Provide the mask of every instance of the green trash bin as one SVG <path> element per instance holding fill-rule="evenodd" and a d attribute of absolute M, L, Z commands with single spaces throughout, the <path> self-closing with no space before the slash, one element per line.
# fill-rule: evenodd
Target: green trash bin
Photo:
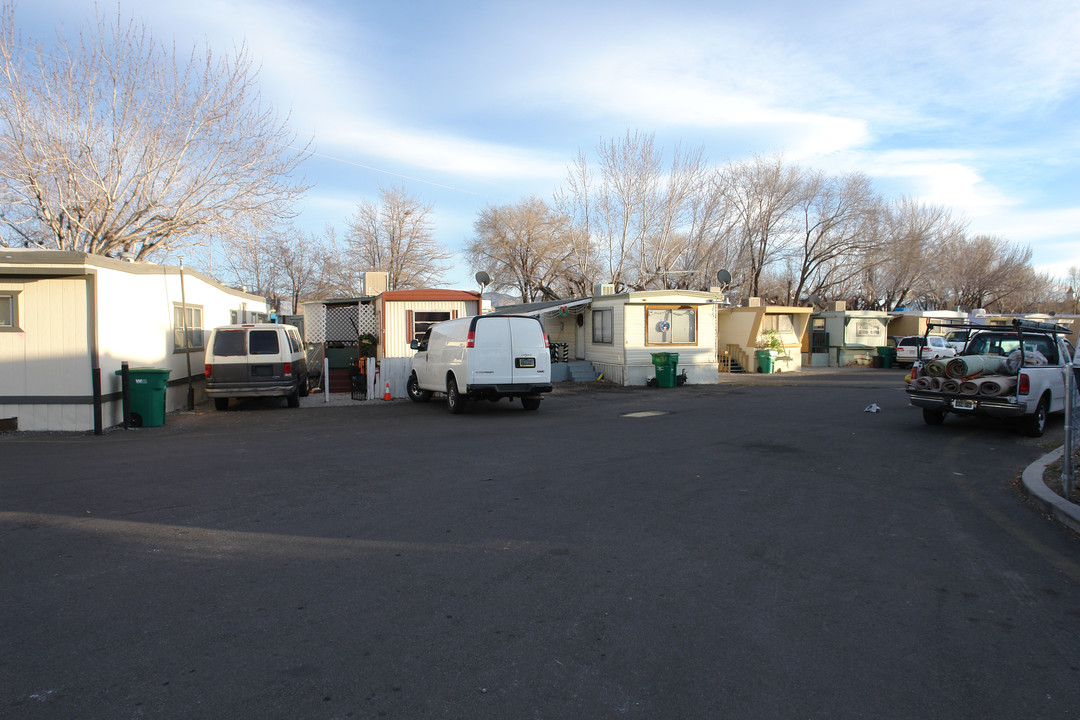
<path fill-rule="evenodd" d="M 675 375 L 671 363 L 671 353 L 663 352 L 652 353 L 652 361 L 654 365 L 657 383 L 657 387 L 675 387 Z"/>
<path fill-rule="evenodd" d="M 895 362 L 896 354 L 895 348 L 890 346 L 877 346 L 877 354 L 881 357 L 882 367 L 885 368 L 892 368 Z"/>
<path fill-rule="evenodd" d="M 678 386 L 677 370 L 679 355 L 678 353 L 670 352 L 668 365 L 669 365 L 672 377 L 673 386 Z"/>
<path fill-rule="evenodd" d="M 143 367 L 129 369 L 129 408 L 133 425 L 137 427 L 157 427 L 165 424 L 167 385 L 170 369 Z M 122 376 L 122 370 L 116 370 L 115 375 Z"/>
<path fill-rule="evenodd" d="M 771 350 L 757 350 L 756 352 L 757 368 L 758 372 L 765 373 L 774 373 L 774 357 Z"/>

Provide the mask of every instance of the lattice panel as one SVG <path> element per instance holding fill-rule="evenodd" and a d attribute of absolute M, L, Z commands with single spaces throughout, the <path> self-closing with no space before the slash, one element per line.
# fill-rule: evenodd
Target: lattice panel
<path fill-rule="evenodd" d="M 305 341 L 309 343 L 321 343 L 325 342 L 326 323 L 325 320 L 325 306 L 320 304 L 308 303 L 303 306 L 305 330 Z"/>
<path fill-rule="evenodd" d="M 365 304 L 359 306 L 358 316 L 359 332 L 361 334 L 369 333 L 378 337 L 378 327 L 375 314 L 375 308 L 373 304 Z"/>
<path fill-rule="evenodd" d="M 334 305 L 326 307 L 326 319 L 325 342 L 341 342 L 356 343 L 359 335 L 358 320 L 358 305 Z"/>

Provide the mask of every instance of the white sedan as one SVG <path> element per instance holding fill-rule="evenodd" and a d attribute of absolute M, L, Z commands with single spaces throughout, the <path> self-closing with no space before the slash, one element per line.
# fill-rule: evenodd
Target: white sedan
<path fill-rule="evenodd" d="M 925 346 L 923 336 L 907 336 L 899 339 L 896 348 L 896 359 L 898 363 L 913 363 L 919 359 L 919 350 L 922 346 L 922 360 L 926 361 L 941 358 L 950 358 L 956 356 L 956 350 L 948 344 L 944 338 L 939 336 L 930 336 L 925 339 Z"/>

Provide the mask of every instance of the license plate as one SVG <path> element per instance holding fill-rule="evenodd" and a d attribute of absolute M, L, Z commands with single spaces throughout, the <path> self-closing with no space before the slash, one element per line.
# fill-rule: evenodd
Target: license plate
<path fill-rule="evenodd" d="M 957 399 L 952 401 L 952 405 L 954 409 L 969 410 L 974 410 L 976 406 L 976 401 L 965 399 Z"/>
<path fill-rule="evenodd" d="M 515 365 L 518 368 L 535 368 L 536 364 L 535 358 L 524 357 L 526 358 L 516 358 Z"/>

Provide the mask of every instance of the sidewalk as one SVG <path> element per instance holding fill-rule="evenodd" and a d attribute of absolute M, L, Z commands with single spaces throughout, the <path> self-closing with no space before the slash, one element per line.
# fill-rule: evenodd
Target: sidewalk
<path fill-rule="evenodd" d="M 1080 506 L 1067 500 L 1049 488 L 1044 481 L 1044 477 L 1047 467 L 1064 456 L 1064 444 L 1037 460 L 1026 468 L 1022 475 L 1022 481 L 1029 498 L 1042 510 L 1075 532 L 1080 533 Z"/>

